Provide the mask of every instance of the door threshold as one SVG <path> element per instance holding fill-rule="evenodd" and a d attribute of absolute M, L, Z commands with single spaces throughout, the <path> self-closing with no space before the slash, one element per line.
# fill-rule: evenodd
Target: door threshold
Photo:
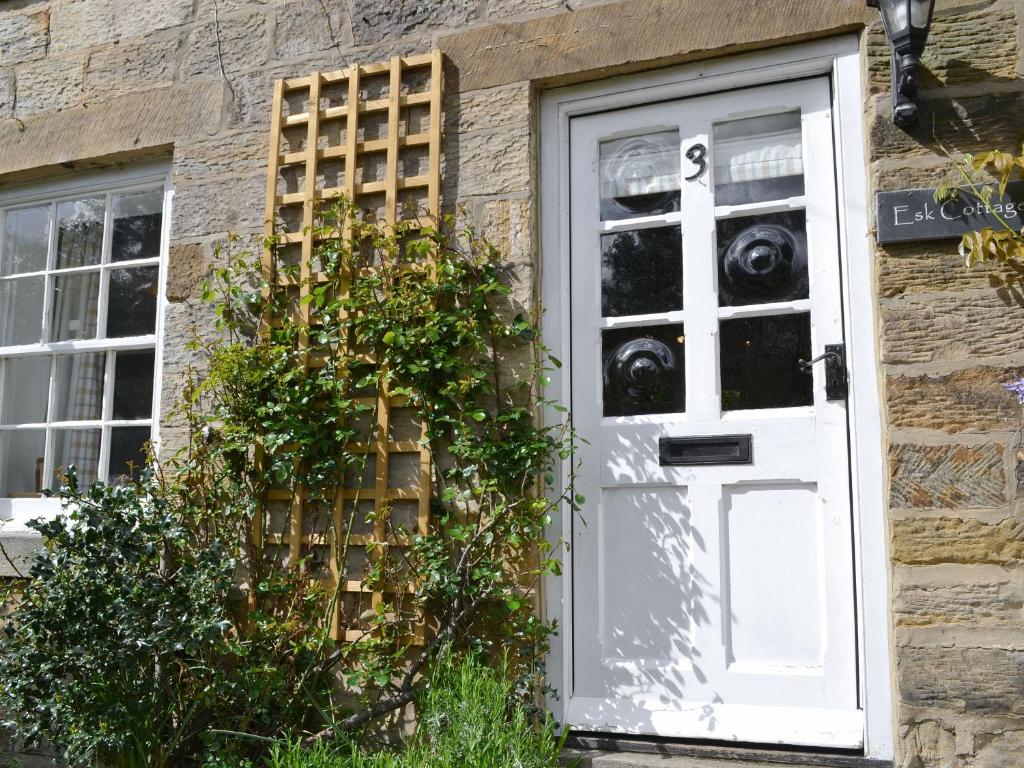
<path fill-rule="evenodd" d="M 663 762 L 672 758 L 687 758 L 692 761 L 720 761 L 724 763 L 737 763 L 736 768 L 746 766 L 790 766 L 808 768 L 893 768 L 893 761 L 868 758 L 854 750 L 836 750 L 726 742 L 701 741 L 697 742 L 654 737 L 573 731 L 567 741 L 567 747 L 583 759 L 579 768 L 605 768 L 600 759 L 606 756 L 636 756 L 632 763 L 608 762 L 608 768 L 618 764 L 625 768 L 641 768 L 649 765 L 673 768 L 674 763 Z M 700 763 L 686 762 L 686 768 L 701 768 Z M 640 756 L 646 756 L 650 759 L 645 763 Z"/>

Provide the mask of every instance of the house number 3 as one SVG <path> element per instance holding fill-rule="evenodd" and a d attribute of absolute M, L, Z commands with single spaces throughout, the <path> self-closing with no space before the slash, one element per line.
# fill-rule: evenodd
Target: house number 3
<path fill-rule="evenodd" d="M 684 155 L 699 169 L 693 175 L 685 177 L 687 181 L 695 181 L 704 176 L 707 172 L 709 167 L 706 159 L 708 150 L 704 144 L 698 143 L 689 148 Z"/>

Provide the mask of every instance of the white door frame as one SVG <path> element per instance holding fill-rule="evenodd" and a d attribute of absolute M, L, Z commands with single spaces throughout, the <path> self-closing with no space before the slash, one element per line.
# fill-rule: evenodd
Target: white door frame
<path fill-rule="evenodd" d="M 860 43 L 856 36 L 848 36 L 549 91 L 541 95 L 540 168 L 541 190 L 541 287 L 544 341 L 565 366 L 553 374 L 545 396 L 570 403 L 569 228 L 569 118 L 608 110 L 824 74 L 831 77 L 846 341 L 850 373 L 849 413 L 855 558 L 860 700 L 865 712 L 865 756 L 877 759 L 893 759 L 894 739 L 888 556 L 876 311 L 873 260 L 869 229 Z M 563 720 L 572 671 L 572 553 L 563 550 L 563 577 L 551 576 L 544 582 L 544 615 L 558 621 L 559 631 L 547 660 L 548 680 L 558 693 L 547 702 L 556 719 Z M 565 511 L 551 523 L 551 542 L 571 541 L 571 518 Z M 567 482 L 570 465 L 563 466 L 562 483 Z"/>

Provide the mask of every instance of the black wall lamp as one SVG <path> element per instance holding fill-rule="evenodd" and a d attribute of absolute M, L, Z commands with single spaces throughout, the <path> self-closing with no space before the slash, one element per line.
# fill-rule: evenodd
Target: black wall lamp
<path fill-rule="evenodd" d="M 928 38 L 934 7 L 934 0 L 867 0 L 867 5 L 879 9 L 887 36 L 893 49 L 892 66 L 893 120 L 897 126 L 908 127 L 915 123 L 918 111 L 916 100 L 919 84 L 920 61 Z"/>

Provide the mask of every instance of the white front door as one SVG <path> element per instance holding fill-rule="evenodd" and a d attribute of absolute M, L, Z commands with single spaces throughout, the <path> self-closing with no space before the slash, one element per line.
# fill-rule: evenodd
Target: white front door
<path fill-rule="evenodd" d="M 573 681 L 568 704 L 568 724 L 579 730 L 653 734 L 672 737 L 853 747 L 863 744 L 863 719 L 858 700 L 854 576 L 846 402 L 839 387 L 826 387 L 826 360 L 802 365 L 844 342 L 829 81 L 819 78 L 572 118 L 570 126 L 572 408 L 580 442 L 577 489 L 587 500 L 573 525 Z"/>

